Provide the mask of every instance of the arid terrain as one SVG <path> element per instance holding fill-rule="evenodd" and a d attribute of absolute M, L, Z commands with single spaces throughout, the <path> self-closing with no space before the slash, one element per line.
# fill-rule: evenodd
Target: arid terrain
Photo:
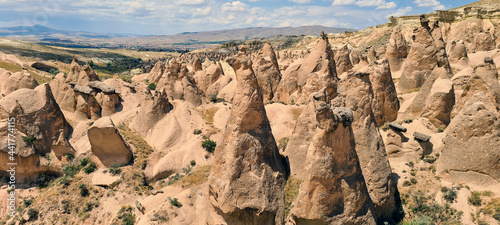
<path fill-rule="evenodd" d="M 334 224 L 400 224 L 404 225 L 445 224 L 500 224 L 500 2 L 492 0 L 483 0 L 466 6 L 422 15 L 391 17 L 387 23 L 357 31 L 298 36 L 284 36 L 230 41 L 208 48 L 194 50 L 186 53 L 145 51 L 126 49 L 98 49 L 59 47 L 0 37 L 0 157 L 0 224 L 208 224 L 212 225 L 281 224 L 291 225 Z M 8 198 L 16 192 L 16 211 L 11 214 Z M 15 162 L 15 190 L 8 185 L 13 183 L 11 162 Z"/>

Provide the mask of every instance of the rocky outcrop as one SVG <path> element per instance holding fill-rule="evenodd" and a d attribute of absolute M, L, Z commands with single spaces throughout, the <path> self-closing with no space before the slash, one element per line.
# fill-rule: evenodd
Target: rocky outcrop
<path fill-rule="evenodd" d="M 474 45 L 473 51 L 475 52 L 480 51 L 490 51 L 496 49 L 496 44 L 495 37 L 488 31 L 484 32 L 482 32 L 478 34 L 477 35 L 474 40 L 475 40 Z"/>
<path fill-rule="evenodd" d="M 98 81 L 100 80 L 98 76 L 94 71 L 89 65 L 80 66 L 77 61 L 79 60 L 73 59 L 70 70 L 69 74 L 68 74 L 66 79 L 66 83 L 74 83 L 80 85 L 85 86 L 91 81 Z"/>
<path fill-rule="evenodd" d="M 16 176 L 23 177 L 45 171 L 51 171 L 60 172 L 60 166 L 54 167 L 43 161 L 42 155 L 51 153 L 54 139 L 61 136 L 66 137 L 71 129 L 67 123 L 63 114 L 56 102 L 53 96 L 49 84 L 43 84 L 34 89 L 20 89 L 11 93 L 0 100 L 0 120 L 2 125 L 0 128 L 0 134 L 7 139 L 0 143 L 1 150 L 0 159 L 3 162 L 0 167 L 0 171 L 8 171 L 7 163 L 10 162 L 7 151 L 9 151 L 7 138 L 10 133 L 15 136 L 10 138 L 15 140 L 16 145 L 13 156 L 18 164 Z M 9 129 L 9 121 L 14 129 Z"/>
<path fill-rule="evenodd" d="M 201 60 L 200 59 L 196 54 L 193 61 L 193 63 L 192 68 L 193 66 L 193 72 L 195 72 L 199 71 L 203 69 Z"/>
<path fill-rule="evenodd" d="M 196 82 L 198 88 L 204 93 L 206 93 L 209 87 L 213 84 L 222 76 L 224 76 L 222 67 L 220 63 L 215 63 L 217 64 L 212 64 L 204 71 L 199 70 L 199 71 L 195 73 L 194 78 Z"/>
<path fill-rule="evenodd" d="M 349 49 L 347 45 L 344 45 L 343 47 L 336 51 L 334 59 L 335 60 L 337 72 L 338 74 L 342 74 L 345 72 L 349 71 L 353 66 L 350 59 L 349 54 L 350 53 Z"/>
<path fill-rule="evenodd" d="M 354 121 L 352 125 L 356 147 L 355 147 L 367 187 L 375 208 L 374 215 L 378 218 L 382 219 L 391 217 L 396 208 L 395 201 L 396 185 L 392 178 L 390 165 L 387 157 L 384 143 L 379 131 L 373 114 L 372 107 L 374 100 L 374 94 L 368 73 L 358 72 L 352 72 L 344 79 L 340 81 L 339 88 L 339 96 L 331 102 L 334 107 L 345 107 L 353 110 Z"/>
<path fill-rule="evenodd" d="M 449 59 L 451 63 L 457 63 L 463 61 L 467 62 L 468 61 L 468 57 L 467 50 L 463 42 L 452 42 L 450 49 Z"/>
<path fill-rule="evenodd" d="M 342 114 L 334 113 L 330 105 L 325 102 L 325 95 L 322 93 L 315 95 L 315 117 L 318 125 L 313 139 L 305 158 L 306 174 L 300 186 L 298 195 L 290 212 L 290 217 L 287 224 L 376 224 L 373 215 L 373 206 L 370 200 L 356 153 L 353 132 L 349 124 L 353 121 L 352 112 L 348 109 L 341 109 Z"/>
<path fill-rule="evenodd" d="M 500 181 L 500 166 L 498 163 L 500 159 L 500 125 L 500 86 L 498 83 L 498 75 L 496 66 L 490 62 L 478 65 L 474 70 L 474 75 L 469 80 L 459 101 L 455 107 L 453 118 L 446 130 L 446 135 L 443 139 L 443 146 L 441 150 L 441 156 L 438 162 L 438 171 L 441 173 L 448 173 L 459 177 L 468 173 L 473 173 L 477 178 L 485 175 L 496 181 Z"/>
<path fill-rule="evenodd" d="M 24 88 L 33 89 L 38 86 L 38 84 L 36 80 L 25 70 L 13 74 L 10 72 L 1 68 L 0 69 L 0 80 L 2 81 L 0 84 L 0 98 L 5 96 L 15 91 L 16 90 Z"/>
<path fill-rule="evenodd" d="M 370 71 L 370 76 L 369 76 L 373 91 L 374 96 L 372 104 L 372 109 L 376 122 L 377 126 L 382 126 L 384 123 L 396 120 L 397 118 L 400 105 L 395 86 L 392 77 L 391 70 L 389 65 L 389 61 L 386 59 L 381 61 L 374 61 L 370 66 L 369 73 Z"/>
<path fill-rule="evenodd" d="M 281 73 L 279 69 L 278 63 L 275 52 L 273 48 L 269 42 L 266 42 L 262 49 L 257 53 L 255 60 L 253 60 L 253 69 L 257 78 L 259 86 L 265 102 L 272 100 L 280 82 L 281 78 Z"/>
<path fill-rule="evenodd" d="M 286 180 L 285 169 L 278 151 L 265 110 L 257 80 L 253 72 L 250 58 L 246 56 L 244 52 L 240 52 L 235 60 L 231 60 L 231 65 L 236 72 L 237 82 L 237 87 L 230 116 L 227 123 L 222 142 L 217 144 L 215 152 L 215 160 L 209 178 L 209 195 L 211 208 L 209 224 L 283 224 L 284 214 L 284 187 Z"/>
<path fill-rule="evenodd" d="M 337 80 L 336 67 L 334 59 L 334 55 L 330 45 L 326 36 L 321 37 L 316 44 L 315 49 L 306 58 L 297 60 L 288 67 L 283 73 L 283 77 L 280 83 L 274 99 L 276 101 L 283 101 L 289 103 L 305 103 L 309 101 L 311 94 L 327 86 L 328 99 L 333 99 L 336 95 L 336 88 Z"/>
<path fill-rule="evenodd" d="M 120 166 L 123 166 L 128 164 L 132 158 L 132 152 L 127 145 L 113 123 L 110 117 L 104 117 L 94 122 L 92 126 L 87 130 L 88 138 L 90 142 L 93 154 L 99 159 L 100 163 L 106 167 L 109 167 L 116 163 Z"/>
<path fill-rule="evenodd" d="M 169 112 L 173 109 L 173 105 L 169 102 L 168 97 L 164 89 L 163 90 L 155 92 L 154 97 L 149 94 L 149 98 L 142 103 L 137 115 L 129 126 L 133 129 L 141 134 L 145 135 L 147 131 L 153 128 L 155 124 L 159 121 Z"/>
<path fill-rule="evenodd" d="M 398 71 L 400 70 L 402 65 L 408 54 L 408 45 L 404 37 L 399 29 L 395 29 L 393 33 L 391 34 L 388 45 L 387 46 L 386 52 L 386 56 L 389 61 L 389 63 L 391 71 Z"/>
<path fill-rule="evenodd" d="M 425 82 L 420 91 L 408 108 L 406 112 L 411 114 L 414 116 L 422 116 L 427 118 L 435 125 L 441 127 L 446 127 L 449 123 L 452 110 L 455 103 L 455 95 L 453 83 L 450 79 L 453 76 L 443 67 L 436 67 Z"/>
<path fill-rule="evenodd" d="M 432 37 L 428 29 L 424 27 L 421 27 L 413 31 L 413 43 L 411 46 L 410 51 L 406 60 L 404 69 L 398 84 L 400 91 L 406 91 L 418 88 L 422 86 L 429 75 L 432 71 L 437 65 L 437 56 L 438 50 L 437 50 Z"/>

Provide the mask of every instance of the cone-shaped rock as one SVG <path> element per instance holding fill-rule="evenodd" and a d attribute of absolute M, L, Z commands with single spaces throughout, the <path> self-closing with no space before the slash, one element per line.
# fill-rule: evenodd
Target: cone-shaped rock
<path fill-rule="evenodd" d="M 400 70 L 403 62 L 406 58 L 408 54 L 408 45 L 404 37 L 400 31 L 399 29 L 395 29 L 393 33 L 391 34 L 388 45 L 387 46 L 386 55 L 390 65 L 391 71 L 396 71 Z"/>
<path fill-rule="evenodd" d="M 321 96 L 315 104 L 315 117 L 318 125 L 312 142 L 305 159 L 306 174 L 301 185 L 287 224 L 361 224 L 376 224 L 373 215 L 373 206 L 368 193 L 355 149 L 353 132 L 350 126 L 352 122 L 352 110 L 345 108 L 336 108 L 334 112 L 330 106 L 324 100 L 325 94 L 318 94 Z"/>
<path fill-rule="evenodd" d="M 281 79 L 281 75 L 275 52 L 273 48 L 269 42 L 268 41 L 258 53 L 255 60 L 253 62 L 253 69 L 257 78 L 260 89 L 263 96 L 263 101 L 271 101 L 273 98 L 278 86 Z"/>
<path fill-rule="evenodd" d="M 353 66 L 350 59 L 349 53 L 349 49 L 347 45 L 345 45 L 335 53 L 335 57 L 334 57 L 336 64 L 337 73 L 340 75 L 345 72 L 346 72 L 352 68 Z"/>
<path fill-rule="evenodd" d="M 370 66 L 370 79 L 372 86 L 374 97 L 372 107 L 373 112 L 376 122 L 377 126 L 382 126 L 386 122 L 393 121 L 397 119 L 400 104 L 392 77 L 391 70 L 389 65 L 389 61 L 386 59 L 382 61 L 374 61 Z"/>
<path fill-rule="evenodd" d="M 251 59 L 241 51 L 235 60 L 230 63 L 236 72 L 237 86 L 232 109 L 223 138 L 222 142 L 217 144 L 215 152 L 215 159 L 209 179 L 209 191 L 211 207 L 211 216 L 208 224 L 282 224 L 284 215 L 284 187 L 286 180 L 285 169 L 282 163 L 275 140 L 272 134 L 270 124 L 268 120 L 256 78 L 252 69 Z"/>

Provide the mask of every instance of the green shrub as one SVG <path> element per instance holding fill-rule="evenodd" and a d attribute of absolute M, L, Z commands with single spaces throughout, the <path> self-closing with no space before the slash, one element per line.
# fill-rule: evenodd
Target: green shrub
<path fill-rule="evenodd" d="M 69 176 L 65 175 L 60 179 L 60 184 L 64 185 L 65 186 L 69 186 L 71 184 L 72 180 Z"/>
<path fill-rule="evenodd" d="M 468 202 L 472 205 L 477 206 L 481 206 L 482 202 L 481 200 L 481 196 L 480 192 L 473 191 L 475 192 L 472 192 L 470 197 L 468 197 Z"/>
<path fill-rule="evenodd" d="M 209 139 L 205 139 L 202 143 L 202 147 L 206 149 L 205 150 L 211 153 L 213 153 L 215 150 L 216 146 L 216 142 L 211 140 L 208 138 Z"/>
<path fill-rule="evenodd" d="M 498 212 L 494 214 L 493 217 L 495 220 L 500 221 L 500 212 L 499 214 Z"/>
<path fill-rule="evenodd" d="M 412 123 L 413 121 L 413 119 L 406 119 L 402 122 L 407 123 Z"/>
<path fill-rule="evenodd" d="M 68 166 L 64 166 L 61 170 L 66 176 L 72 177 L 76 175 L 80 170 L 80 167 L 79 167 L 75 165 L 66 165 Z"/>
<path fill-rule="evenodd" d="M 409 181 L 407 180 L 405 182 L 404 180 L 403 186 L 405 187 L 410 186 L 413 184 Z"/>
<path fill-rule="evenodd" d="M 80 195 L 83 197 L 87 197 L 89 195 L 89 191 L 86 185 L 82 183 L 82 185 L 81 183 L 79 187 L 80 191 Z"/>
<path fill-rule="evenodd" d="M 415 178 L 411 178 L 410 181 L 412 184 L 416 184 L 417 183 L 417 179 Z"/>
<path fill-rule="evenodd" d="M 148 89 L 152 90 L 156 90 L 156 84 L 155 83 L 151 83 L 148 85 Z"/>
<path fill-rule="evenodd" d="M 72 160 L 76 157 L 72 154 L 68 153 L 64 155 L 66 157 L 67 161 L 74 161 Z"/>
<path fill-rule="evenodd" d="M 27 199 L 23 200 L 23 203 L 25 207 L 26 207 L 30 206 L 33 202 L 33 199 Z"/>
<path fill-rule="evenodd" d="M 34 183 L 36 187 L 40 188 L 44 188 L 48 187 L 51 183 L 52 180 L 55 179 L 56 176 L 55 175 L 51 175 L 42 173 L 41 174 L 40 173 L 36 179 L 35 177 Z"/>
<path fill-rule="evenodd" d="M 196 161 L 195 160 L 191 160 L 190 163 L 190 165 L 194 167 L 195 165 L 196 167 Z"/>
<path fill-rule="evenodd" d="M 119 165 L 117 163 L 113 163 L 111 167 L 108 168 L 109 172 L 114 175 L 119 175 L 121 173 L 121 169 Z"/>
<path fill-rule="evenodd" d="M 289 137 L 285 137 L 281 138 L 278 142 L 278 148 L 283 151 L 285 150 L 289 141 Z"/>
<path fill-rule="evenodd" d="M 117 220 L 121 220 L 122 223 L 120 224 L 125 225 L 134 225 L 135 223 L 135 216 L 133 213 L 133 208 L 129 206 L 127 207 L 123 206 L 119 211 L 117 216 Z M 118 224 L 114 222 L 113 224 Z"/>
<path fill-rule="evenodd" d="M 200 129 L 195 129 L 193 133 L 195 135 L 197 135 L 202 134 L 202 130 Z"/>
<path fill-rule="evenodd" d="M 183 206 L 182 205 L 178 200 L 177 198 L 174 198 L 170 200 L 170 204 L 179 208 Z"/>
<path fill-rule="evenodd" d="M 38 140 L 37 139 L 34 135 L 31 135 L 27 137 L 25 136 L 22 137 L 22 138 L 25 143 L 30 146 L 33 145 L 34 141 Z"/>
<path fill-rule="evenodd" d="M 80 166 L 83 167 L 88 166 L 86 165 L 92 161 L 88 158 L 84 158 L 80 160 Z"/>
<path fill-rule="evenodd" d="M 212 94 L 211 96 L 210 94 L 210 101 L 214 103 L 218 102 L 217 101 L 217 95 L 216 94 Z"/>
<path fill-rule="evenodd" d="M 86 174 L 89 174 L 97 170 L 97 165 L 92 161 L 87 165 L 88 166 L 83 169 Z"/>
<path fill-rule="evenodd" d="M 452 203 L 455 202 L 458 197 L 457 194 L 457 188 L 455 187 L 453 187 L 449 189 L 445 187 L 444 186 L 441 190 L 443 193 L 443 199 L 447 201 L 448 203 Z"/>
<path fill-rule="evenodd" d="M 32 217 L 35 221 L 38 217 L 38 213 L 39 214 L 38 210 L 31 208 L 30 208 L 27 213 L 30 217 L 31 219 Z"/>

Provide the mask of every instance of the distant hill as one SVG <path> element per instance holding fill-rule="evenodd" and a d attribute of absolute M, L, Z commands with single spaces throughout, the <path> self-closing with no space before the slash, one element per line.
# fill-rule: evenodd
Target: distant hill
<path fill-rule="evenodd" d="M 282 28 L 268 27 L 258 27 L 239 29 L 197 32 L 188 32 L 172 35 L 150 35 L 150 36 L 118 34 L 102 34 L 87 32 L 80 32 L 59 30 L 39 25 L 33 26 L 25 26 L 4 28 L 0 28 L 0 37 L 8 37 L 21 40 L 36 42 L 40 44 L 62 46 L 66 47 L 103 48 L 128 48 L 153 50 L 158 49 L 195 49 L 211 47 L 228 41 L 237 40 L 246 40 L 256 38 L 264 38 L 282 35 L 287 36 L 314 35 L 318 37 L 322 30 L 326 33 L 341 33 L 347 31 L 355 31 L 352 29 L 336 28 L 321 26 L 281 27 Z"/>
<path fill-rule="evenodd" d="M 453 10 L 462 10 L 463 8 L 470 7 L 474 7 L 490 9 L 500 9 L 500 1 L 498 0 L 482 0 L 472 3 L 459 7 L 452 9 Z"/>

